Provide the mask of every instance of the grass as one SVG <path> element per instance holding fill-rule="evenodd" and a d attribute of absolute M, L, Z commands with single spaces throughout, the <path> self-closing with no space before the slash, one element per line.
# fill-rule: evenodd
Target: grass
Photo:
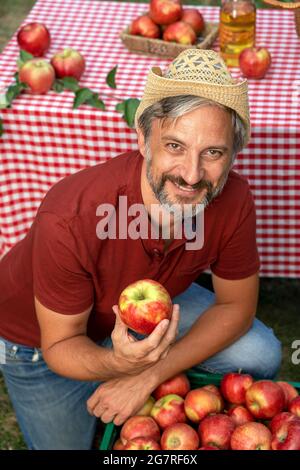
<path fill-rule="evenodd" d="M 257 317 L 268 325 L 272 327 L 283 344 L 283 360 L 280 375 L 281 380 L 287 380 L 300 381 L 300 365 L 293 365 L 291 359 L 293 351 L 291 347 L 293 341 L 300 338 L 300 317 L 298 311 L 300 303 L 300 280 L 276 279 L 261 279 L 261 283 L 260 294 Z M 16 419 L 9 400 L 2 376 L 0 375 L 0 449 L 4 450 L 15 449 L 26 449 L 25 445 L 18 427 Z M 30 10 L 35 3 L 35 0 L 0 0 L 0 51 L 2 51 L 5 45 L 27 15 Z M 201 284 L 209 288 L 211 287 L 211 281 L 209 276 L 204 275 L 198 280 Z M 220 4 L 219 0 L 202 0 L 201 4 Z M 189 0 L 182 3 L 199 5 L 199 0 Z M 261 6 L 261 1 L 256 3 Z M 140 3 L 148 3 L 144 1 Z"/>

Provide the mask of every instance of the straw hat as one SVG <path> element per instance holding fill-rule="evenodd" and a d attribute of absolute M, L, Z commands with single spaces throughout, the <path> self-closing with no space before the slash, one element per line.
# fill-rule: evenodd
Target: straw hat
<path fill-rule="evenodd" d="M 248 87 L 247 80 L 236 80 L 232 78 L 222 58 L 214 50 L 203 50 L 194 48 L 185 50 L 178 55 L 169 66 L 164 75 L 159 67 L 153 67 L 149 72 L 142 99 L 137 109 L 135 117 L 135 125 L 137 129 L 138 119 L 145 109 L 164 98 L 173 96 L 184 95 L 193 95 L 210 99 L 236 111 L 242 120 L 246 128 L 246 145 L 250 138 L 250 125 L 248 95 Z"/>

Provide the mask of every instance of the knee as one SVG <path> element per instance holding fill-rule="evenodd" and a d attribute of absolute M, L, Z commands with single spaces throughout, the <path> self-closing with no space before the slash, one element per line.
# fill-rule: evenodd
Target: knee
<path fill-rule="evenodd" d="M 241 355 L 240 360 L 240 367 L 244 373 L 248 373 L 257 379 L 274 379 L 278 373 L 282 362 L 282 348 L 281 343 L 274 334 L 273 330 L 265 328 L 268 330 L 263 334 L 257 334 L 252 337 L 248 346 L 248 354 Z"/>

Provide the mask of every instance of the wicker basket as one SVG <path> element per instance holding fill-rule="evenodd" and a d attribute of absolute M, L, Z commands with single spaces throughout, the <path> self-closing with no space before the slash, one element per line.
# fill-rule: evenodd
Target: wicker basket
<path fill-rule="evenodd" d="M 172 42 L 168 42 L 161 39 L 151 39 L 140 36 L 129 34 L 128 28 L 120 33 L 120 37 L 125 46 L 131 51 L 133 52 L 151 56 L 159 56 L 169 58 L 175 58 L 179 53 L 188 48 L 192 48 L 207 49 L 211 47 L 218 35 L 219 24 L 206 22 L 204 30 L 201 37 L 198 37 L 197 43 L 194 45 L 184 45 Z"/>
<path fill-rule="evenodd" d="M 300 36 L 300 2 L 298 1 L 284 3 L 284 2 L 277 0 L 264 0 L 264 3 L 281 8 L 286 9 L 294 10 L 295 15 L 295 19 L 296 31 L 299 38 Z"/>

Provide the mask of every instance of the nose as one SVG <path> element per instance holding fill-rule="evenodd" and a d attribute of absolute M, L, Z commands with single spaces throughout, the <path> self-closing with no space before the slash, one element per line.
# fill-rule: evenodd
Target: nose
<path fill-rule="evenodd" d="M 202 163 L 200 158 L 199 155 L 194 155 L 188 154 L 186 158 L 184 166 L 184 170 L 182 174 L 182 178 L 190 185 L 194 185 L 204 178 L 205 170 Z"/>

